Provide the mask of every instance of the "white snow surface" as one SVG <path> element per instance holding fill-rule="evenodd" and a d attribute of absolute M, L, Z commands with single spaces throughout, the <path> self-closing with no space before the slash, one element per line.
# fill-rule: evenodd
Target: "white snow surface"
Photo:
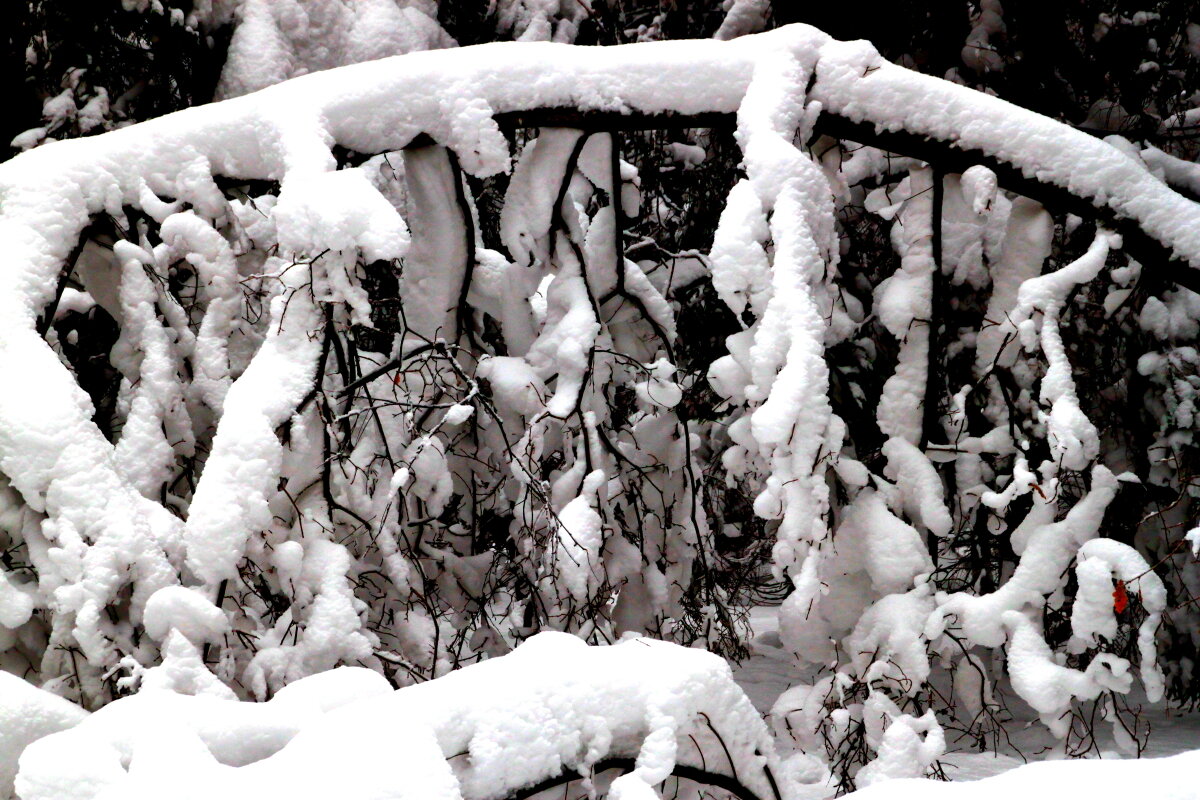
<path fill-rule="evenodd" d="M 1001 752 L 976 752 L 972 742 L 948 735 L 946 752 L 938 758 L 950 782 L 925 779 L 905 779 L 899 774 L 868 789 L 850 793 L 846 798 L 920 800 L 941 796 L 949 800 L 1025 797 L 1038 800 L 1054 800 L 1069 792 L 1098 797 L 1200 798 L 1200 789 L 1193 777 L 1200 751 L 1195 749 L 1200 735 L 1200 719 L 1194 714 L 1181 714 L 1158 702 L 1143 709 L 1144 718 L 1154 729 L 1142 760 L 1134 760 L 1119 751 L 1100 729 L 1100 758 L 1062 760 L 1048 747 L 1047 730 L 1033 724 L 1028 712 L 1013 705 L 1014 720 L 1008 727 L 1009 740 Z M 788 768 L 787 742 L 794 741 L 806 752 L 821 752 L 823 746 L 820 735 L 823 699 L 829 691 L 835 675 L 815 680 L 811 672 L 801 668 L 781 644 L 777 627 L 778 608 L 759 607 L 752 610 L 752 626 L 755 631 L 751 657 L 733 670 L 735 679 L 761 712 L 769 714 L 776 731 L 776 747 Z M 824 800 L 834 795 L 834 787 L 826 782 L 827 770 L 810 771 L 795 790 L 807 800 Z M 1106 780 L 1121 788 L 1110 793 Z M 810 693 L 818 700 L 806 702 Z"/>
<path fill-rule="evenodd" d="M 931 268 L 924 228 L 901 240 L 905 266 L 879 293 L 880 318 L 904 345 L 882 415 L 891 485 L 860 491 L 837 542 L 828 536 L 826 463 L 851 476 L 857 462 L 838 459 L 845 427 L 828 406 L 824 348 L 847 326 L 829 290 L 838 255 L 831 186 L 819 166 L 792 143 L 823 112 L 975 149 L 1127 217 L 1193 267 L 1200 268 L 1200 207 L 1170 189 L 1137 155 L 980 93 L 888 64 L 867 43 L 840 43 L 805 25 L 723 42 L 671 42 L 603 48 L 527 42 L 414 54 L 308 75 L 244 96 L 94 137 L 43 146 L 0 165 L 0 235 L 8 255 L 0 279 L 0 372 L 22 376 L 25 391 L 0 393 L 0 469 L 41 520 L 36 588 L 0 574 L 0 625 L 23 626 L 35 609 L 51 609 L 94 667 L 117 663 L 102 612 L 132 582 L 131 619 L 162 644 L 163 664 L 142 674 L 143 691 L 87 718 L 36 690 L 15 689 L 0 700 L 0 721 L 30 717 L 32 727 L 0 727 L 0 774 L 27 740 L 80 722 L 25 749 L 17 785 L 24 799 L 242 796 L 353 797 L 487 798 L 614 756 L 637 758 L 637 771 L 613 786 L 613 796 L 645 798 L 677 763 L 702 766 L 713 742 L 697 713 L 719 726 L 741 781 L 767 798 L 763 764 L 773 762 L 764 727 L 718 657 L 640 638 L 596 649 L 566 635 L 541 634 L 508 655 L 390 695 L 364 671 L 317 672 L 372 655 L 346 581 L 352 555 L 333 541 L 281 542 L 278 569 L 300 575 L 313 603 L 304 644 L 261 649 L 249 673 L 256 694 L 298 678 L 266 704 L 236 703 L 202 664 L 196 649 L 227 629 L 211 599 L 221 581 L 234 577 L 252 535 L 268 527 L 286 455 L 277 435 L 312 386 L 320 351 L 321 301 L 341 301 L 360 322 L 368 308 L 351 275 L 356 259 L 411 257 L 407 279 L 417 290 L 439 242 L 414 236 L 365 172 L 334 169 L 333 144 L 369 154 L 399 150 L 423 133 L 451 148 L 465 170 L 481 177 L 513 168 L 494 114 L 540 108 L 656 113 L 736 112 L 747 177 L 731 194 L 712 253 L 713 285 L 732 310 L 752 309 L 756 323 L 729 339 L 730 356 L 713 365 L 714 385 L 745 412 L 730 425 L 729 472 L 762 479 L 754 511 L 781 524 L 775 562 L 797 586 L 782 611 L 789 648 L 825 661 L 836 633 L 864 653 L 851 666 L 866 684 L 929 674 L 927 644 L 953 624 L 975 646 L 1009 646 L 1013 687 L 1056 733 L 1072 700 L 1131 688 L 1129 662 L 1101 653 L 1083 673 L 1057 664 L 1031 620 L 1075 558 L 1084 595 L 1074 632 L 1082 644 L 1110 629 L 1106 592 L 1113 576 L 1133 583 L 1144 564 L 1094 538 L 1117 481 L 1103 466 L 1093 469 L 1091 493 L 1056 523 L 1055 478 L 1045 474 L 1032 510 L 1011 538 L 1021 565 L 990 596 L 931 595 L 919 525 L 937 536 L 947 530 L 947 511 L 926 457 L 915 446 L 929 335 L 911 324 L 929 311 Z M 199 395 L 221 419 L 185 522 L 155 499 L 172 437 L 192 410 L 168 383 L 173 367 L 144 270 L 178 247 L 212 281 L 211 302 L 230 296 L 230 257 L 198 222 L 227 214 L 215 175 L 281 182 L 272 224 L 284 251 L 263 265 L 280 286 L 269 302 L 270 332 L 235 380 L 217 343 L 232 330 L 233 312 L 214 314 L 192 344 L 206 366 Z M 53 298 L 61 267 L 90 218 L 103 212 L 122 219 L 129 205 L 163 222 L 164 251 L 120 243 L 120 275 L 95 282 L 121 291 L 89 291 L 128 331 L 113 357 L 139 376 L 122 439 L 114 448 L 91 423 L 91 402 L 34 328 L 36 317 Z M 601 335 L 582 270 L 558 243 L 561 269 L 547 288 L 540 337 L 527 336 L 529 357 L 492 358 L 483 365 L 503 415 L 569 415 L 582 393 L 589 346 Z M 1039 260 L 997 283 L 993 306 L 1026 321 L 1027 345 L 1039 344 L 1052 367 L 1041 396 L 1059 455 L 1081 470 L 1094 458 L 1094 434 L 1080 418 L 1056 314 L 1069 285 L 1096 276 L 1113 241 L 1103 233 L 1090 255 L 1060 272 L 1037 278 Z M 596 508 L 605 474 L 598 470 L 586 492 L 565 500 L 559 551 L 571 600 L 588 600 L 605 534 Z M 891 722 L 876 731 L 872 781 L 932 760 L 941 747 L 937 722 L 892 713 L 874 691 L 869 702 Z M 534 197 L 502 219 L 502 233 L 518 265 L 488 257 L 495 274 L 540 281 L 554 197 Z M 413 442 L 394 481 L 440 512 L 450 495 L 444 441 L 433 435 Z M 571 153 L 572 134 L 546 131 L 515 167 L 513 185 L 543 185 Z M 1006 246 L 1000 265 L 1044 252 L 1048 220 L 1033 208 L 1013 208 L 1021 241 Z M 404 159 L 415 179 L 449 204 L 448 162 L 412 150 Z M 669 362 L 651 359 L 643 398 L 665 410 L 677 401 Z M 431 340 L 448 330 L 456 294 L 429 296 L 417 327 Z M 1035 488 L 1037 476 L 1020 460 L 1006 489 L 980 498 L 996 508 Z M 977 215 L 995 196 L 992 175 L 966 175 L 960 193 Z M 1152 616 L 1162 611 L 1160 586 L 1147 579 L 1130 586 Z M 1144 654 L 1141 680 L 1153 698 L 1163 679 Z M 263 3 L 250 3 L 263 25 L 288 23 Z M 1152 625 L 1138 636 L 1143 654 L 1153 653 Z M 1121 766 L 1112 779 L 1132 781 L 1137 767 Z M 1000 342 L 988 341 L 979 356 L 999 357 Z M 826 576 L 856 576 L 826 592 Z M 1148 158 L 1161 176 L 1178 165 Z M 631 293 L 641 271 L 624 264 Z M 440 235 L 459 239 L 463 218 Z M 530 324 L 513 314 L 505 333 Z M 540 16 L 521 17 L 536 35 Z"/>
<path fill-rule="evenodd" d="M 1193 800 L 1200 796 L 1195 776 L 1200 766 L 1200 749 L 1169 757 L 1139 760 L 1090 760 L 1048 761 L 1030 764 L 984 780 L 967 782 L 941 782 L 923 779 L 887 781 L 847 795 L 858 800 L 1011 800 L 1018 797 L 1030 800 L 1051 800 L 1067 796 L 1124 798 L 1135 797 L 1157 800 Z"/>
<path fill-rule="evenodd" d="M 222 212 L 213 174 L 282 181 L 277 238 L 298 251 L 314 248 L 318 232 L 342 249 L 311 269 L 333 297 L 357 306 L 353 287 L 338 281 L 347 251 L 388 257 L 404 252 L 403 227 L 370 185 L 351 172 L 334 176 L 333 142 L 365 154 L 398 150 L 422 132 L 452 147 L 466 170 L 483 176 L 509 168 L 508 147 L 492 119 L 494 113 L 553 107 L 682 114 L 737 111 L 749 177 L 748 198 L 774 209 L 771 227 L 777 246 L 769 285 L 753 271 L 744 274 L 762 316 L 747 363 L 754 413 L 737 434 L 775 473 L 755 508 L 784 520 L 779 565 L 796 564 L 821 537 L 817 522 L 826 502 L 822 482 L 803 465 L 825 444 L 838 450 L 837 424 L 823 404 L 807 408 L 812 392 L 824 392 L 822 281 L 834 234 L 821 174 L 791 143 L 792 133 L 823 109 L 892 129 L 903 128 L 984 151 L 1043 181 L 1056 183 L 1132 219 L 1190 264 L 1200 267 L 1200 208 L 1171 190 L 1123 150 L 988 96 L 887 64 L 867 43 L 839 43 L 809 26 L 789 27 L 728 42 L 666 42 L 593 49 L 548 43 L 514 43 L 410 54 L 306 75 L 246 96 L 187 110 L 96 137 L 48 144 L 0 165 L 0 233 L 9 253 L 0 281 L 0 372 L 22 376 L 28 390 L 0 395 L 0 466 L 33 509 L 48 513 L 45 534 L 60 557 L 61 586 L 48 581 L 39 598 L 77 615 L 78 637 L 89 659 L 103 663 L 107 646 L 95 629 L 100 609 L 120 586 L 112 565 L 140 552 L 135 616 L 151 592 L 175 581 L 170 563 L 182 552 L 189 568 L 210 588 L 233 573 L 249 533 L 269 522 L 268 497 L 280 475 L 280 448 L 274 434 L 311 384 L 317 354 L 311 333 L 320 323 L 311 303 L 275 297 L 271 337 L 223 398 L 223 418 L 185 526 L 141 491 L 157 473 L 119 457 L 91 422 L 90 402 L 33 328 L 33 320 L 53 295 L 61 265 L 91 215 L 107 212 L 120 219 L 124 204 L 156 210 L 155 195 L 189 203 L 213 216 Z M 130 430 L 155 438 L 163 410 L 144 402 Z M 555 368 L 570 370 L 579 359 L 565 350 L 554 359 Z M 564 380 L 551 410 L 559 410 L 573 394 Z M 797 100 L 809 74 L 816 76 L 806 107 Z M 360 209 L 381 224 L 354 224 Z M 285 283 L 296 286 L 305 270 L 287 272 Z M 718 289 L 730 280 L 715 270 Z"/>
<path fill-rule="evenodd" d="M 670 763 L 701 765 L 688 733 L 707 751 L 709 765 L 726 763 L 700 712 L 706 713 L 729 747 L 741 780 L 765 799 L 772 797 L 768 786 L 754 780 L 770 764 L 785 796 L 810 800 L 832 796 L 833 786 L 797 771 L 805 757 L 797 754 L 780 766 L 750 700 L 764 713 L 785 686 L 802 684 L 781 698 L 773 715 L 806 705 L 796 692 L 808 692 L 792 659 L 780 650 L 773 607 L 754 611 L 754 655 L 732 673 L 716 655 L 635 637 L 611 647 L 588 647 L 569 634 L 541 634 L 509 655 L 395 692 L 376 672 L 345 666 L 296 681 L 263 704 L 145 689 L 90 716 L 73 704 L 0 672 L 0 780 L 0 797 L 8 797 L 19 756 L 21 800 L 74 800 L 78 798 L 211 798 L 220 790 L 233 797 L 346 798 L 488 797 L 611 757 L 637 758 L 638 770 L 628 781 L 643 789 Z M 949 752 L 940 759 L 952 782 L 883 778 L 849 797 L 969 800 L 1023 796 L 1050 799 L 1070 790 L 1103 797 L 1199 798 L 1194 775 L 1200 764 L 1200 751 L 1181 752 L 1194 745 L 1196 725 L 1152 711 L 1154 725 L 1163 729 L 1147 760 L 1124 760 L 1107 750 L 1102 760 L 1045 761 L 1024 766 L 1010 755 Z M 788 715 L 791 734 L 817 749 L 820 740 L 802 736 L 817 720 Z M 901 731 L 888 727 L 894 749 L 935 747 Z M 900 718 L 904 730 L 920 730 L 919 720 Z M 906 757 L 896 764 L 901 772 L 911 765 Z"/>
<path fill-rule="evenodd" d="M 87 712 L 53 693 L 40 689 L 9 673 L 0 670 L 0 799 L 11 795 L 19 757 L 29 744 L 45 736 L 71 728 L 87 717 Z"/>
<path fill-rule="evenodd" d="M 766 769 L 778 767 L 765 724 L 733 680 L 727 663 L 707 652 L 636 637 L 612 646 L 590 647 L 569 634 L 543 632 L 509 654 L 391 693 L 382 678 L 364 669 L 342 668 L 298 681 L 264 704 L 148 691 L 112 703 L 68 731 L 40 739 L 22 754 L 16 788 L 22 800 L 113 800 L 170 796 L 174 798 L 250 797 L 327 798 L 495 798 L 572 770 L 586 774 L 592 765 L 611 758 L 635 759 L 635 770 L 618 780 L 629 796 L 653 797 L 650 788 L 668 777 L 677 764 L 709 769 L 736 778 L 760 798 L 773 798 Z"/>

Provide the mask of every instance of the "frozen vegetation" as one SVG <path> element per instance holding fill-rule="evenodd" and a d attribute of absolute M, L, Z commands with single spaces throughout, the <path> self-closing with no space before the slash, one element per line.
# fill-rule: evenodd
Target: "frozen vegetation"
<path fill-rule="evenodd" d="M 842 42 L 804 24 L 764 31 L 767 2 L 731 1 L 714 39 L 587 47 L 570 44 L 590 5 L 502 0 L 493 11 L 512 42 L 455 48 L 432 3 L 200 2 L 178 25 L 235 24 L 215 102 L 128 126 L 112 125 L 106 101 L 51 98 L 46 125 L 17 137 L 25 152 L 0 166 L 0 504 L 0 797 L 42 800 L 170 798 L 492 798 L 595 796 L 640 800 L 703 791 L 742 798 L 1044 796 L 1196 797 L 1200 750 L 1145 761 L 1149 716 L 1194 703 L 1199 541 L 1190 492 L 1200 301 L 1187 286 L 1200 287 L 1200 167 L 1185 157 L 1115 135 L 1102 138 L 972 89 L 888 62 L 866 41 Z M 696 172 L 721 154 L 715 124 L 732 129 L 728 192 L 680 201 L 662 190 L 662 174 Z M 1043 761 L 971 784 L 941 783 L 964 750 Z M 973 20 L 965 63 L 984 70 L 1003 21 L 990 0 Z M 1153 420 L 1143 447 L 1115 431 L 1109 404 L 1131 396 Z M 671 236 L 705 202 L 717 222 L 704 248 L 682 248 Z M 90 112 L 105 134 L 52 142 L 55 126 Z M 1182 498 L 1139 521 L 1122 504 L 1160 489 Z M 649 150 L 639 130 L 689 131 Z M 1096 331 L 1127 344 L 1104 352 L 1085 341 Z M 884 244 L 863 265 L 863 229 Z M 748 614 L 772 590 L 783 604 Z"/>

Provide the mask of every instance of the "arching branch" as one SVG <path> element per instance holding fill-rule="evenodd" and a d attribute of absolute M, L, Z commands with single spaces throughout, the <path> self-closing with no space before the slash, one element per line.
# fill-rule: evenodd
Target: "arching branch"
<path fill-rule="evenodd" d="M 1144 265 L 1159 265 L 1155 271 L 1163 279 L 1200 293 L 1200 274 L 1169 247 L 1142 230 L 1135 220 L 1121 216 L 1107 204 L 1097 204 L 1058 185 L 1028 177 L 1017 167 L 979 150 L 961 148 L 955 144 L 904 131 L 877 130 L 873 124 L 856 122 L 837 115 L 823 112 L 816 125 L 817 132 L 871 146 L 924 161 L 945 174 L 961 173 L 972 166 L 981 165 L 992 170 L 1003 188 L 1036 201 L 1051 209 L 1084 217 L 1095 217 L 1107 227 L 1123 236 L 1125 250 Z"/>
<path fill-rule="evenodd" d="M 963 148 L 955 142 L 942 140 L 904 130 L 881 129 L 871 122 L 857 122 L 826 110 L 818 117 L 813 133 L 851 141 L 926 162 L 943 174 L 958 174 L 975 165 L 985 166 L 996 174 L 1001 187 L 1034 200 L 1055 211 L 1096 218 L 1106 227 L 1122 235 L 1125 250 L 1144 265 L 1162 265 L 1148 274 L 1200 293 L 1200 273 L 1170 247 L 1144 231 L 1135 220 L 1120 214 L 1105 202 L 1095 202 L 1056 184 L 1027 176 L 1019 167 L 978 149 Z M 695 128 L 732 128 L 735 123 L 735 114 L 714 112 L 687 115 L 683 114 L 600 111 L 566 108 L 542 108 L 496 114 L 495 119 L 502 130 L 543 127 L 567 127 L 580 129 L 590 133 Z M 432 140 L 422 134 L 411 146 L 426 145 Z"/>

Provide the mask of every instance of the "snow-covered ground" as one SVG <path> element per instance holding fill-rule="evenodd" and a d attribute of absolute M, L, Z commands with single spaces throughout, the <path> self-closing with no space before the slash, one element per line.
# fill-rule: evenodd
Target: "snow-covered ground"
<path fill-rule="evenodd" d="M 1009 709 L 1014 718 L 1006 730 L 1011 744 L 998 752 L 977 752 L 969 742 L 956 742 L 952 733 L 947 735 L 947 753 L 939 760 L 946 776 L 952 781 L 975 781 L 1000 775 L 1028 764 L 1042 764 L 1036 772 L 1025 771 L 994 785 L 1015 790 L 1028 784 L 1027 772 L 1040 782 L 1049 781 L 1036 797 L 1053 797 L 1061 781 L 1090 785 L 1094 774 L 1099 787 L 1111 777 L 1104 770 L 1093 773 L 1091 765 L 1074 768 L 1075 761 L 1062 761 L 1047 772 L 1046 760 L 1052 741 L 1046 729 L 1037 723 L 1037 715 L 1017 698 L 1010 698 Z M 1180 765 L 1200 766 L 1200 713 L 1182 713 L 1162 703 L 1143 704 L 1142 718 L 1151 726 L 1142 759 L 1158 759 L 1181 755 L 1190 761 L 1165 767 L 1154 761 L 1146 762 L 1145 771 L 1156 775 L 1146 787 L 1145 800 L 1168 798 L 1200 798 L 1200 780 L 1188 779 L 1185 785 L 1175 786 L 1185 773 Z M 778 633 L 777 608 L 757 607 L 751 613 L 751 626 L 755 632 L 750 657 L 734 669 L 734 679 L 759 711 L 766 714 L 782 692 L 799 683 L 811 683 L 816 675 L 810 670 L 801 670 L 783 648 Z M 923 794 L 908 781 L 887 781 L 874 791 L 864 790 L 853 795 L 865 798 L 885 797 L 894 800 L 920 796 L 925 800 L 941 790 L 922 784 L 929 793 Z M 1108 736 L 1099 745 L 1104 761 L 1127 760 Z M 813 785 L 804 796 L 808 800 L 832 796 L 832 788 Z M 973 786 L 968 794 L 945 793 L 945 797 L 982 798 L 993 796 Z M 1104 792 L 1103 797 L 1124 797 L 1119 793 Z"/>
<path fill-rule="evenodd" d="M 21 763 L 15 784 L 21 800 L 133 800 L 170 795 L 174 800 L 207 800 L 220 797 L 324 798 L 338 796 L 358 800 L 491 800 L 532 785 L 562 786 L 564 771 L 634 770 L 607 790 L 612 800 L 652 800 L 655 787 L 680 768 L 702 778 L 731 779 L 753 796 L 808 800 L 832 796 L 833 788 L 796 771 L 813 759 L 770 755 L 769 732 L 758 715 L 783 691 L 808 677 L 793 671 L 773 629 L 774 609 L 755 609 L 755 654 L 731 675 L 721 659 L 702 651 L 635 637 L 612 646 L 591 647 L 562 632 L 538 635 L 509 654 L 397 692 L 379 675 L 364 668 L 342 668 L 300 680 L 264 703 L 245 702 L 196 687 L 197 697 L 144 685 L 142 691 L 90 715 L 9 675 L 0 685 L 0 798 Z M 1197 800 L 1200 786 L 1193 778 L 1200 767 L 1200 719 L 1154 707 L 1145 713 L 1154 728 L 1146 759 L 1130 760 L 1107 748 L 1100 760 L 1053 760 L 1038 752 L 1048 735 L 1032 713 L 1011 723 L 1012 746 L 1000 754 L 970 753 L 951 744 L 940 762 L 950 781 L 876 780 L 852 796 L 857 800 L 1013 798 L 1051 798 L 1068 791 L 1094 797 Z"/>

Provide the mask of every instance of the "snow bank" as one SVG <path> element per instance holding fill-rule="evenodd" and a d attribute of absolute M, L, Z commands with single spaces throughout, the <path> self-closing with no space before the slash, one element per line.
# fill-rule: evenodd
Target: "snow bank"
<path fill-rule="evenodd" d="M 326 798 L 496 798 L 571 771 L 587 776 L 593 766 L 614 759 L 634 759 L 634 770 L 616 781 L 611 792 L 650 797 L 651 789 L 681 765 L 735 779 L 757 798 L 779 800 L 770 774 L 777 766 L 765 724 L 732 679 L 728 664 L 713 654 L 637 637 L 609 647 L 590 647 L 569 634 L 542 633 L 508 654 L 410 688 L 388 693 L 384 680 L 366 670 L 345 668 L 297 681 L 264 704 L 149 691 L 112 703 L 69 731 L 44 738 L 25 750 L 16 784 L 22 800 L 114 800 L 168 796 L 175 798 L 251 797 Z"/>
<path fill-rule="evenodd" d="M 86 711 L 54 694 L 38 688 L 11 674 L 0 671 L 0 798 L 10 798 L 20 754 L 30 743 L 78 724 L 88 716 Z"/>
<path fill-rule="evenodd" d="M 1195 778 L 1200 765 L 1200 749 L 1166 758 L 1131 760 L 1086 760 L 1052 761 L 1029 764 L 996 776 L 977 781 L 963 782 L 943 782 L 921 779 L 887 781 L 847 795 L 855 800 L 1010 800 L 1017 797 L 1039 800 L 1068 796 L 1120 798 L 1145 797 L 1157 800 L 1195 800 L 1200 794 Z"/>

